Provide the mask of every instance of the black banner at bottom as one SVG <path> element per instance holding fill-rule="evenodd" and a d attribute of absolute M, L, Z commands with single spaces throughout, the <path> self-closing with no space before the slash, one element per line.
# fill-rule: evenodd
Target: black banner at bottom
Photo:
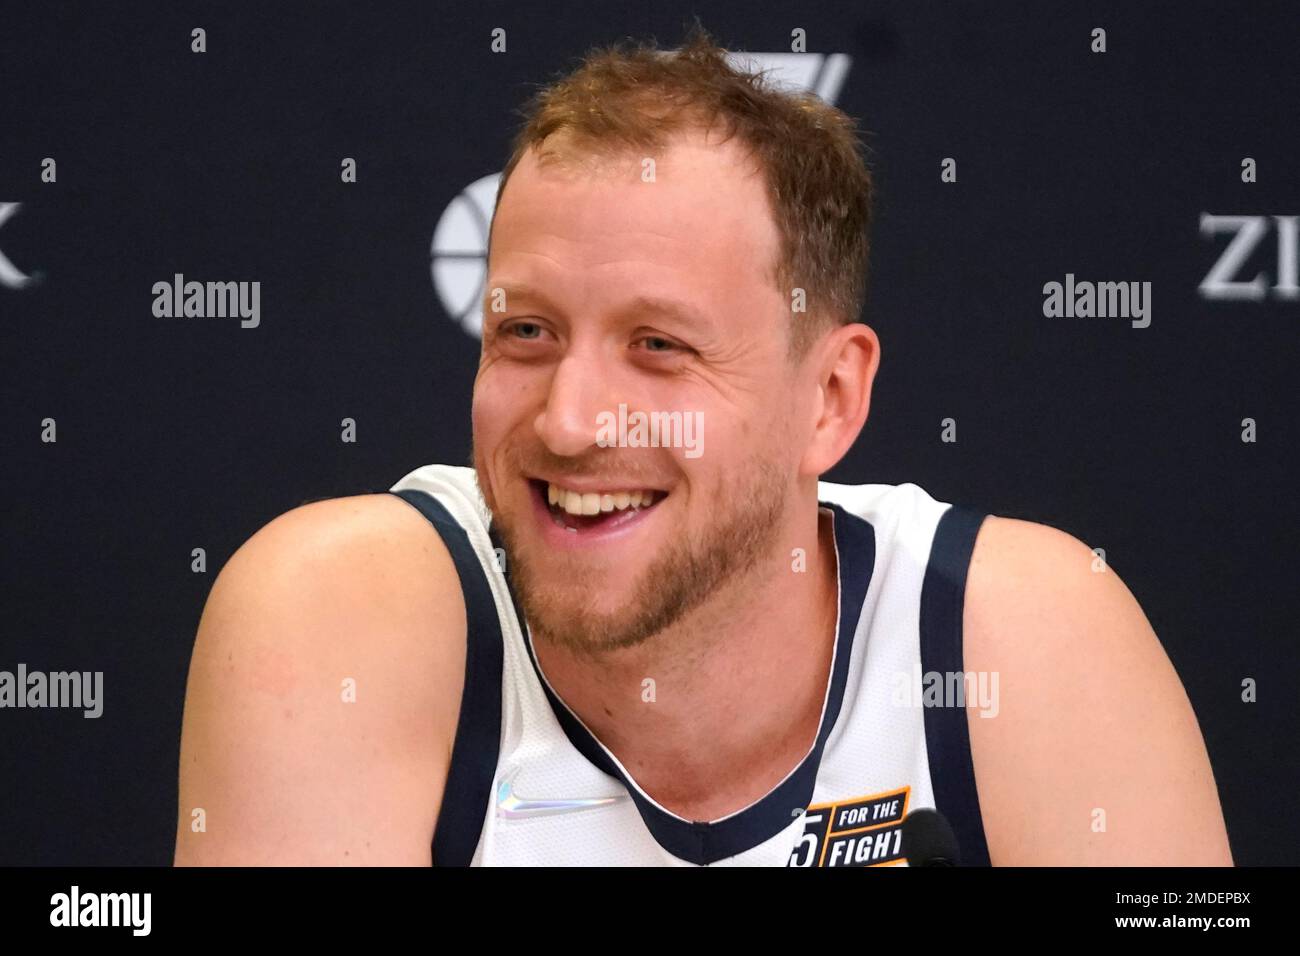
<path fill-rule="evenodd" d="M 68 868 L 0 870 L 0 920 L 7 940 L 35 934 L 73 937 L 81 944 L 151 938 L 178 942 L 379 940 L 404 931 L 471 932 L 517 944 L 560 933 L 573 942 L 652 937 L 665 944 L 678 923 L 694 940 L 715 927 L 729 938 L 786 931 L 875 937 L 883 929 L 920 942 L 953 939 L 997 941 L 1105 936 L 1182 939 L 1191 934 L 1230 945 L 1256 929 L 1286 926 L 1296 869 L 937 869 L 877 868 L 866 874 L 834 870 L 769 872 L 715 867 L 712 872 L 696 869 L 417 870 L 413 869 L 112 869 Z"/>

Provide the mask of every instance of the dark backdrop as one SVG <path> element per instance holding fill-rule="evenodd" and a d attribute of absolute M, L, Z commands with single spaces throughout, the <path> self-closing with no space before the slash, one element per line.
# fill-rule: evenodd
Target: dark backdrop
<path fill-rule="evenodd" d="M 22 203 L 0 227 L 0 253 L 34 283 L 0 290 L 3 556 L 0 560 L 0 669 L 104 671 L 104 716 L 94 721 L 70 711 L 0 709 L 0 863 L 165 864 L 172 855 L 182 694 L 198 617 L 216 573 L 241 542 L 272 517 L 308 499 L 380 490 L 424 462 L 465 463 L 478 342 L 453 321 L 430 272 L 430 241 L 445 210 L 468 185 L 500 169 L 523 97 L 593 44 L 632 34 L 677 43 L 692 12 L 731 49 L 788 53 L 792 28 L 807 30 L 809 56 L 849 58 L 835 101 L 868 129 L 879 190 L 868 315 L 884 349 L 869 425 L 831 481 L 917 483 L 939 498 L 1055 525 L 1102 549 L 1143 605 L 1185 683 L 1206 737 L 1239 863 L 1297 863 L 1297 613 L 1294 469 L 1298 300 L 1214 301 L 1197 289 L 1230 237 L 1200 235 L 1200 214 L 1300 215 L 1296 13 L 1290 4 L 800 3 L 501 4 L 317 5 L 154 4 L 6 7 L 0 32 L 0 201 Z M 243 329 L 237 319 L 155 318 L 151 286 L 180 272 L 189 279 L 261 281 L 261 326 Z M 1084 280 L 1152 281 L 1152 325 L 1136 330 L 1125 319 L 1045 318 L 1042 287 L 1070 273 Z M 1277 277 L 1272 229 L 1237 277 Z M 958 182 L 940 182 L 942 158 L 958 160 Z M 358 182 L 340 182 L 342 158 L 357 159 Z M 1107 53 L 1090 52 L 1092 27 L 1107 30 Z M 191 53 L 191 28 L 207 30 L 207 53 Z M 1242 158 L 1257 160 L 1258 182 L 1241 182 Z M 506 53 L 490 52 L 492 28 L 506 29 Z M 956 419 L 958 442 L 941 442 L 941 420 Z M 340 441 L 342 418 L 356 419 L 357 442 Z M 41 442 L 42 419 L 57 420 L 57 443 Z M 191 572 L 193 548 L 206 548 L 207 573 Z M 43 158 L 57 160 L 57 182 L 40 181 Z M 1258 702 L 1241 702 L 1244 679 L 1258 682 Z M 1241 441 L 1243 418 L 1257 421 L 1257 442 Z"/>

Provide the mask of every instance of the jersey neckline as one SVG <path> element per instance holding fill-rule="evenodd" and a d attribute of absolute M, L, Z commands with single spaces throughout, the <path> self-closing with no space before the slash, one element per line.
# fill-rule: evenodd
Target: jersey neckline
<path fill-rule="evenodd" d="M 732 857 L 765 843 L 792 824 L 812 802 L 815 784 L 825 746 L 837 723 L 845 693 L 854 639 L 875 564 L 875 536 L 871 524 L 834 503 L 822 501 L 819 506 L 830 511 L 837 562 L 838 608 L 837 629 L 831 669 L 818 732 L 811 749 L 780 783 L 750 805 L 712 822 L 689 821 L 664 808 L 645 793 L 610 751 L 594 736 L 551 687 L 538 662 L 526 621 L 521 614 L 507 560 L 505 574 L 516 619 L 530 662 L 555 717 L 574 748 L 593 765 L 623 783 L 651 835 L 664 850 L 683 861 L 705 865 Z M 490 533 L 496 548 L 502 546 L 494 531 Z"/>

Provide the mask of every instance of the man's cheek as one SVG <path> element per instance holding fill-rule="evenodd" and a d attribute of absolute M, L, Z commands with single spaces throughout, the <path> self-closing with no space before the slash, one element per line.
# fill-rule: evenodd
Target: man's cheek
<path fill-rule="evenodd" d="M 500 411 L 495 407 L 496 403 L 490 398 L 480 398 L 476 397 L 471 408 L 471 425 L 476 443 L 482 446 L 481 453 L 490 454 L 495 447 L 502 421 Z"/>

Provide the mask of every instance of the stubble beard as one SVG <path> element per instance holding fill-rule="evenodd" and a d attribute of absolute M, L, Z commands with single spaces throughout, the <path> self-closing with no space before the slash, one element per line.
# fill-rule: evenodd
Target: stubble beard
<path fill-rule="evenodd" d="M 756 458 L 737 472 L 750 477 L 744 486 L 727 488 L 723 496 L 728 504 L 724 510 L 709 509 L 716 516 L 704 527 L 683 527 L 640 576 L 625 605 L 615 612 L 602 611 L 589 596 L 598 583 L 564 576 L 566 561 L 562 555 L 537 554 L 524 547 L 514 521 L 493 510 L 493 525 L 505 545 L 509 570 L 523 615 L 535 639 L 554 643 L 586 657 L 638 646 L 683 620 L 728 586 L 742 587 L 745 575 L 767 557 L 782 531 L 787 501 L 784 479 L 779 467 L 769 459 Z M 534 520 L 527 513 L 519 521 Z"/>

